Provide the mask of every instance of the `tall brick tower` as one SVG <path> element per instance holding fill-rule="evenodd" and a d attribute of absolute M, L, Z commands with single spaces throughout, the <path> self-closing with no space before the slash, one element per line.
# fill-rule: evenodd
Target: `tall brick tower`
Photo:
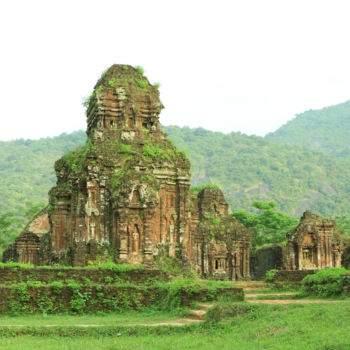
<path fill-rule="evenodd" d="M 169 244 L 170 254 L 175 256 L 175 250 L 186 256 L 186 243 L 188 239 L 190 164 L 185 155 L 179 151 L 168 141 L 159 121 L 159 115 L 163 107 L 159 97 L 159 92 L 144 76 L 131 66 L 113 65 L 97 83 L 88 101 L 87 112 L 87 128 L 88 140 L 85 146 L 66 155 L 56 162 L 57 184 L 50 192 L 51 252 L 52 259 L 70 258 L 74 266 L 84 266 L 87 259 L 95 259 L 97 254 L 112 255 L 116 261 L 138 264 L 143 263 L 150 268 L 153 263 L 152 257 L 157 244 Z"/>

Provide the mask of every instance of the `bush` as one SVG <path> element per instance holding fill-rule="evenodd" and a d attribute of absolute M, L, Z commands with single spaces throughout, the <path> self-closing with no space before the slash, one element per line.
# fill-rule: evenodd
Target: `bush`
<path fill-rule="evenodd" d="M 142 75 L 143 75 L 145 71 L 143 67 L 139 66 L 135 66 L 136 71 L 140 73 Z"/>
<path fill-rule="evenodd" d="M 208 183 L 206 184 L 201 185 L 197 186 L 194 186 L 190 188 L 190 191 L 196 194 L 197 196 L 198 194 L 202 189 L 207 188 L 215 188 L 220 189 L 222 188 L 218 185 L 214 183 Z"/>
<path fill-rule="evenodd" d="M 264 278 L 264 281 L 267 282 L 272 282 L 275 276 L 278 271 L 277 269 L 271 269 L 273 270 L 269 270 L 266 274 Z"/>
<path fill-rule="evenodd" d="M 306 296 L 311 295 L 322 297 L 339 296 L 343 291 L 346 278 L 343 275 L 350 272 L 344 268 L 329 268 L 324 270 L 321 270 L 314 274 L 306 276 L 302 281 L 302 286 L 301 290 L 302 294 Z"/>
<path fill-rule="evenodd" d="M 126 264 L 115 264 L 111 262 L 106 262 L 108 263 L 103 263 L 98 265 L 98 266 L 93 265 L 85 266 L 84 269 L 94 269 L 98 268 L 103 269 L 110 270 L 116 273 L 122 273 L 131 271 L 136 270 L 143 269 L 143 265 L 137 265 L 137 266 Z"/>
<path fill-rule="evenodd" d="M 213 306 L 214 307 L 209 308 L 204 319 L 208 322 L 217 322 L 225 320 L 242 315 L 246 314 L 250 316 L 254 315 L 261 305 L 257 305 L 245 303 L 239 303 L 225 302 L 227 301 L 221 302 L 220 301 Z"/>

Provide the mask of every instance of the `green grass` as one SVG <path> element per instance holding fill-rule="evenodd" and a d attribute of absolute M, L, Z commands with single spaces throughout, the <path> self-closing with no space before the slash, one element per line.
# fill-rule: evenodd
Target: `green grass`
<path fill-rule="evenodd" d="M 298 299 L 302 299 L 296 294 L 291 294 L 293 295 L 287 294 L 288 295 L 282 294 L 278 295 L 260 295 L 253 297 L 249 297 L 249 295 L 245 296 L 249 299 L 252 300 L 285 300 Z"/>
<path fill-rule="evenodd" d="M 246 295 L 253 294 L 259 294 L 276 293 L 283 293 L 282 291 L 278 291 L 267 288 L 261 288 L 257 289 L 251 289 L 247 291 L 246 290 Z"/>
<path fill-rule="evenodd" d="M 350 322 L 350 304 L 341 302 L 334 304 L 322 304 L 266 305 L 247 306 L 245 313 L 234 316 L 219 323 L 212 323 L 208 322 L 189 326 L 175 327 L 164 326 L 158 327 L 127 327 L 119 326 L 65 329 L 57 327 L 28 328 L 16 327 L 12 334 L 3 332 L 0 341 L 0 349 L 82 349 L 86 350 L 93 349 L 218 349 L 247 349 L 251 350 L 260 349 L 313 350 L 350 349 L 350 340 L 348 333 Z M 22 332 L 29 335 L 15 336 L 15 332 Z M 130 316 L 124 315 L 128 320 Z"/>
<path fill-rule="evenodd" d="M 179 319 L 179 317 L 171 313 L 167 313 L 156 311 L 148 310 L 144 312 L 111 313 L 107 313 L 98 315 L 94 314 L 76 315 L 48 315 L 45 317 L 41 314 L 14 316 L 0 316 L 0 327 L 7 326 L 33 326 L 37 327 L 44 326 L 70 326 L 72 327 L 80 325 L 109 326 L 120 326 L 137 325 L 159 323 L 174 321 Z"/>

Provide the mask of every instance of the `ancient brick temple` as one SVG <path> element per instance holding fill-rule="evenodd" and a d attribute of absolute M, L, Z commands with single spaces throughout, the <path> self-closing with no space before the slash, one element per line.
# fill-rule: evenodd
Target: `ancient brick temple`
<path fill-rule="evenodd" d="M 288 254 L 284 263 L 287 270 L 323 269 L 329 267 L 341 267 L 341 256 L 343 248 L 342 241 L 337 229 L 335 229 L 336 221 L 321 217 L 306 210 L 301 218 L 299 225 L 287 234 L 287 242 Z"/>
<path fill-rule="evenodd" d="M 341 267 L 341 260 L 343 249 L 342 236 L 346 235 L 343 232 L 335 228 L 337 222 L 314 214 L 309 211 L 305 211 L 298 226 L 286 234 L 287 241 L 287 245 L 276 244 L 272 246 L 263 247 L 257 251 L 251 261 L 251 274 L 254 278 L 259 279 L 263 277 L 268 270 L 274 269 L 288 271 L 317 270 L 332 267 Z"/>
<path fill-rule="evenodd" d="M 148 268 L 153 268 L 160 248 L 165 247 L 168 255 L 179 263 L 205 277 L 215 276 L 233 279 L 249 278 L 249 257 L 250 233 L 228 214 L 228 206 L 220 189 L 205 188 L 196 196 L 190 190 L 190 163 L 184 153 L 177 150 L 167 138 L 159 121 L 159 114 L 164 107 L 160 101 L 158 89 L 150 84 L 146 77 L 131 66 L 113 65 L 100 78 L 86 103 L 87 127 L 88 140 L 85 146 L 64 156 L 56 162 L 57 185 L 49 191 L 49 205 L 47 209 L 50 231 L 44 239 L 39 235 L 36 244 L 27 245 L 26 254 L 19 252 L 19 242 L 29 238 L 27 232 L 23 232 L 12 247 L 4 255 L 5 260 L 25 261 L 43 265 L 58 262 L 76 266 L 84 266 L 90 261 L 110 259 L 118 263 L 143 264 Z M 34 249 L 37 258 L 33 259 Z"/>
<path fill-rule="evenodd" d="M 21 234 L 16 239 L 14 245 L 10 245 L 3 253 L 3 261 L 16 261 L 26 263 L 31 263 L 35 265 L 40 265 L 42 260 L 48 261 L 48 233 L 50 226 L 48 216 L 47 208 L 45 208 L 38 213 L 34 217 L 26 226 Z"/>

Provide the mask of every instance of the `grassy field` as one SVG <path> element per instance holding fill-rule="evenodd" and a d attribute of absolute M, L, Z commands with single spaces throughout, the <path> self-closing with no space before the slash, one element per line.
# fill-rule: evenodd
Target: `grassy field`
<path fill-rule="evenodd" d="M 4 316 L 0 317 L 0 328 L 4 326 L 34 326 L 38 327 L 43 326 L 77 326 L 81 325 L 108 326 L 121 326 L 149 324 L 154 324 L 166 322 L 170 322 L 178 320 L 179 316 L 167 313 L 154 311 L 156 312 L 149 311 L 144 312 L 136 312 L 116 314 L 112 313 L 109 314 L 93 315 L 86 314 L 82 315 L 48 315 L 45 317 L 40 314 L 14 317 L 8 316 Z"/>
<path fill-rule="evenodd" d="M 139 315 L 139 322 L 146 319 L 145 315 L 129 314 L 100 316 L 53 316 L 41 322 L 39 317 L 1 317 L 0 349 L 7 349 L 104 349 L 244 349 L 288 349 L 327 350 L 350 349 L 350 339 L 348 335 L 350 328 L 350 302 L 338 302 L 338 303 L 319 304 L 263 305 L 252 305 L 245 303 L 240 303 L 239 310 L 245 309 L 244 313 L 238 313 L 216 321 L 212 318 L 203 323 L 180 327 L 162 326 L 145 327 L 141 326 L 127 327 L 128 324 L 134 324 Z M 58 325 L 66 324 L 66 327 L 4 327 L 4 325 L 29 325 L 32 318 L 32 325 L 44 326 L 54 321 Z M 92 323 L 101 327 L 81 327 L 79 332 L 78 327 L 68 327 L 75 325 Z M 14 329 L 28 335 L 17 335 L 6 333 L 6 329 Z M 166 314 L 158 315 L 164 322 Z M 149 320 L 154 321 L 154 317 L 150 315 Z M 67 331 L 63 334 L 59 332 L 63 330 Z"/>

